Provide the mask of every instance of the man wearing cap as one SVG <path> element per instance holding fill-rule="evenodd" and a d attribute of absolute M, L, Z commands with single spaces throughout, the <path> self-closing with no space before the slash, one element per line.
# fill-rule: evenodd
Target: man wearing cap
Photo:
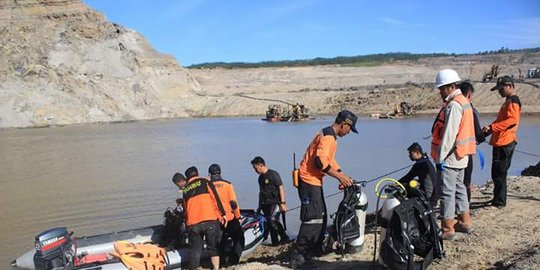
<path fill-rule="evenodd" d="M 327 219 L 327 211 L 323 191 L 323 176 L 329 175 L 337 179 L 342 187 L 347 187 L 352 185 L 352 179 L 343 173 L 339 165 L 335 160 L 335 156 L 337 149 L 337 136 L 342 137 L 347 135 L 351 131 L 358 133 L 356 127 L 357 117 L 351 112 L 347 110 L 343 110 L 337 116 L 333 124 L 319 131 L 311 142 L 306 151 L 300 164 L 299 171 L 299 175 L 298 192 L 301 203 L 300 219 L 302 223 L 299 232 L 296 243 L 296 248 L 291 259 L 291 263 L 292 267 L 297 267 L 303 264 L 313 256 L 319 255 L 323 250 L 323 243 Z"/>
<path fill-rule="evenodd" d="M 514 81 L 510 76 L 504 76 L 498 78 L 496 85 L 490 91 L 498 90 L 499 94 L 506 99 L 499 112 L 495 121 L 491 124 L 482 128 L 483 132 L 487 135 L 492 135 L 489 144 L 493 146 L 492 165 L 492 169 L 491 173 L 494 184 L 494 196 L 491 202 L 491 205 L 498 208 L 506 207 L 507 191 L 507 172 L 511 164 L 513 154 L 516 144 L 516 133 L 520 122 L 521 106 L 519 97 L 515 94 Z"/>
<path fill-rule="evenodd" d="M 216 189 L 226 214 L 227 225 L 225 226 L 220 243 L 220 256 L 222 264 L 237 264 L 239 261 L 244 247 L 245 237 L 240 222 L 240 209 L 235 191 L 232 183 L 222 178 L 221 173 L 221 167 L 217 164 L 213 164 L 209 166 L 208 171 L 210 178 Z M 230 253 L 225 253 L 227 250 L 227 242 L 229 236 L 232 241 L 232 249 Z"/>
<path fill-rule="evenodd" d="M 468 163 L 469 156 L 476 153 L 473 112 L 469 102 L 458 87 L 461 80 L 455 70 L 445 69 L 438 72 L 435 85 L 438 89 L 442 99 L 445 103 L 434 122 L 432 129 L 432 136 L 431 155 L 436 164 L 438 176 L 441 183 L 442 199 L 441 207 L 443 239 L 452 240 L 456 231 L 468 233 L 472 232 L 472 228 L 466 190 L 464 183 L 464 173 Z M 455 213 L 458 213 L 458 222 L 455 221 Z"/>
<path fill-rule="evenodd" d="M 440 188 L 434 167 L 426 153 L 424 153 L 422 147 L 416 142 L 415 142 L 407 148 L 409 154 L 409 158 L 416 163 L 406 175 L 399 179 L 399 182 L 403 184 L 408 189 L 407 193 L 409 197 L 413 197 L 418 196 L 417 191 L 411 188 L 409 184 L 411 180 L 416 178 L 420 185 L 418 188 L 429 203 L 434 207 L 436 204 L 440 194 Z"/>

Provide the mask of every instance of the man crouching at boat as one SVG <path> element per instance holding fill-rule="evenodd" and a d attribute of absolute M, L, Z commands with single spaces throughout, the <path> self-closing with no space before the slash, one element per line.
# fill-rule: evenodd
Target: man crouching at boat
<path fill-rule="evenodd" d="M 195 269 L 199 267 L 203 246 L 203 235 L 206 239 L 206 248 L 211 258 L 213 269 L 219 269 L 219 260 L 218 247 L 221 234 L 220 221 L 226 228 L 227 224 L 225 211 L 215 187 L 212 182 L 205 178 L 199 176 L 197 168 L 193 166 L 189 168 L 185 171 L 185 175 L 188 181 L 184 189 L 184 201 L 185 205 L 186 221 L 191 249 L 189 260 L 189 269 Z"/>
<path fill-rule="evenodd" d="M 231 182 L 223 179 L 221 175 L 221 167 L 217 164 L 212 164 L 208 169 L 211 181 L 215 186 L 226 213 L 227 224 L 224 228 L 224 231 L 220 242 L 221 256 L 221 260 L 223 264 L 227 263 L 236 264 L 239 262 L 244 246 L 245 241 L 244 234 L 240 221 L 240 209 L 235 192 L 234 188 Z M 226 242 L 228 237 L 231 237 L 233 244 L 233 251 L 229 254 L 225 254 L 226 250 Z"/>

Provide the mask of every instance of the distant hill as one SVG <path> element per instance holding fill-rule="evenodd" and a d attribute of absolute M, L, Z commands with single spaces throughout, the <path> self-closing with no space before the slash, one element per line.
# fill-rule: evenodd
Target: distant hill
<path fill-rule="evenodd" d="M 422 58 L 447 57 L 452 56 L 483 55 L 517 53 L 529 53 L 540 52 L 540 47 L 535 48 L 519 49 L 513 50 L 504 47 L 496 51 L 486 51 L 475 54 L 426 53 L 422 54 L 416 54 L 404 52 L 396 52 L 380 54 L 375 54 L 356 56 L 342 56 L 330 58 L 318 58 L 303 60 L 294 60 L 266 61 L 253 63 L 239 62 L 215 62 L 196 64 L 188 66 L 186 67 L 192 69 L 217 68 L 223 68 L 227 69 L 238 68 L 280 67 L 295 67 L 308 66 L 331 65 L 356 66 L 373 66 L 400 61 L 416 61 Z"/>
<path fill-rule="evenodd" d="M 62 125 L 78 123 L 124 121 L 170 117 L 189 116 L 181 101 L 199 87 L 188 71 L 180 67 L 173 57 L 161 54 L 154 50 L 142 35 L 106 20 L 104 16 L 88 7 L 78 0 L 20 0 L 16 1 L 0 1 L 0 75 L 0 128 L 11 127 Z"/>

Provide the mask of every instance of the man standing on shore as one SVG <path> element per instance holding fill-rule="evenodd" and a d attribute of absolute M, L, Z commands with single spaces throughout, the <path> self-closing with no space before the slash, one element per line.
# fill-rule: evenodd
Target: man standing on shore
<path fill-rule="evenodd" d="M 356 127 L 357 117 L 351 112 L 347 110 L 343 110 L 337 116 L 333 124 L 319 131 L 311 142 L 306 151 L 300 164 L 299 173 L 298 192 L 301 203 L 300 218 L 302 223 L 299 232 L 296 243 L 296 248 L 293 253 L 291 260 L 291 266 L 294 268 L 299 267 L 312 257 L 319 255 L 323 250 L 323 243 L 327 221 L 327 210 L 324 198 L 323 187 L 323 176 L 329 175 L 337 179 L 343 187 L 351 186 L 353 183 L 351 178 L 343 173 L 339 165 L 335 160 L 335 156 L 337 149 L 337 136 L 342 137 L 347 135 L 351 131 L 358 133 Z"/>
<path fill-rule="evenodd" d="M 460 84 L 460 89 L 463 95 L 468 99 L 471 106 L 473 110 L 474 123 L 476 144 L 478 145 L 485 141 L 485 136 L 482 130 L 479 119 L 479 113 L 474 107 L 472 103 L 473 97 L 475 90 L 473 86 L 470 82 L 466 81 Z M 473 163 L 473 159 L 470 155 L 467 168 L 465 169 L 464 182 L 465 186 L 467 189 L 467 196 L 469 204 L 470 204 L 472 188 L 472 179 Z"/>
<path fill-rule="evenodd" d="M 494 195 L 490 205 L 498 208 L 502 208 L 506 206 L 507 192 L 507 172 L 510 166 L 514 150 L 517 144 L 516 139 L 516 134 L 519 125 L 521 112 L 521 105 L 519 97 L 515 94 L 514 80 L 509 76 L 498 77 L 496 85 L 490 91 L 498 90 L 499 94 L 506 99 L 500 110 L 496 119 L 491 125 L 484 126 L 482 130 L 487 135 L 492 135 L 489 144 L 493 146 L 492 167 L 491 173 L 494 184 Z"/>
<path fill-rule="evenodd" d="M 270 234 L 272 245 L 276 245 L 283 244 L 289 241 L 289 238 L 284 227 L 285 224 L 282 225 L 279 220 L 280 215 L 285 215 L 287 208 L 285 197 L 285 190 L 280 176 L 278 172 L 267 167 L 263 158 L 257 155 L 251 162 L 253 168 L 259 176 L 258 180 L 259 186 L 259 200 L 257 212 L 262 211 L 269 225 L 264 234 L 265 240 Z"/>
<path fill-rule="evenodd" d="M 461 80 L 455 70 L 445 69 L 438 72 L 436 79 L 436 85 L 445 104 L 437 116 L 432 128 L 432 136 L 431 155 L 436 164 L 440 183 L 442 184 L 441 207 L 443 239 L 452 241 L 456 231 L 468 233 L 472 232 L 472 228 L 466 190 L 464 183 L 464 171 L 468 164 L 469 156 L 476 153 L 473 113 L 471 105 L 458 87 Z M 458 223 L 454 218 L 456 212 L 458 216 Z"/>
<path fill-rule="evenodd" d="M 220 254 L 222 264 L 238 264 L 244 247 L 245 241 L 244 233 L 240 221 L 241 216 L 240 213 L 240 208 L 234 188 L 231 182 L 223 179 L 221 173 L 221 167 L 217 164 L 212 164 L 208 169 L 211 181 L 214 185 L 217 191 L 222 204 L 224 208 L 227 222 L 227 225 L 223 228 L 223 232 L 220 244 Z M 230 237 L 232 241 L 232 250 L 228 253 L 225 252 L 228 251 L 226 246 L 228 237 Z"/>
<path fill-rule="evenodd" d="M 209 255 L 214 270 L 219 270 L 220 260 L 218 250 L 221 233 L 220 221 L 225 228 L 227 225 L 226 214 L 214 184 L 209 180 L 199 176 L 197 168 L 193 166 L 189 168 L 185 171 L 185 175 L 188 180 L 186 185 L 183 190 L 184 192 L 184 202 L 186 214 L 186 221 L 191 249 L 188 266 L 189 269 L 197 269 L 200 265 L 200 261 L 203 250 L 203 239 L 206 238 L 206 251 Z"/>

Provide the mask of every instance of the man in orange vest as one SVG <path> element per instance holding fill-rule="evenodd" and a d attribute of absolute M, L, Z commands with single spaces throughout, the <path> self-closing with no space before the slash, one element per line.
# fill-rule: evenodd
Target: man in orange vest
<path fill-rule="evenodd" d="M 498 208 L 502 208 L 506 206 L 507 192 L 507 172 L 511 164 L 513 154 L 516 144 L 516 133 L 520 122 L 521 104 L 519 97 L 515 94 L 514 81 L 510 76 L 498 77 L 497 84 L 490 91 L 498 90 L 499 94 L 506 99 L 500 110 L 496 119 L 491 125 L 483 127 L 484 133 L 492 136 L 489 143 L 493 146 L 492 167 L 491 173 L 494 184 L 494 196 L 491 202 L 491 205 Z"/>
<path fill-rule="evenodd" d="M 323 129 L 317 133 L 306 150 L 299 168 L 299 175 L 298 192 L 301 203 L 300 218 L 302 223 L 299 232 L 296 243 L 296 248 L 293 253 L 291 260 L 291 266 L 294 268 L 302 265 L 313 256 L 320 254 L 323 249 L 323 243 L 327 219 L 327 210 L 324 198 L 323 187 L 323 177 L 326 175 L 332 176 L 338 180 L 341 186 L 347 187 L 353 184 L 352 179 L 342 172 L 340 165 L 335 160 L 335 156 L 337 149 L 337 137 L 342 137 L 347 135 L 351 131 L 358 133 L 356 127 L 357 117 L 351 112 L 347 110 L 343 110 L 337 116 L 333 124 Z"/>
<path fill-rule="evenodd" d="M 186 221 L 191 249 L 188 265 L 190 269 L 195 269 L 199 267 L 203 248 L 203 236 L 206 240 L 206 250 L 210 256 L 211 262 L 215 270 L 219 269 L 220 261 L 218 250 L 219 243 L 221 236 L 221 231 L 220 222 L 226 227 L 227 225 L 226 214 L 216 189 L 212 182 L 203 177 L 199 177 L 198 171 L 196 167 L 190 167 L 185 171 L 185 175 L 188 181 L 184 189 L 184 200 L 186 217 Z"/>
<path fill-rule="evenodd" d="M 208 169 L 210 179 L 216 188 L 222 204 L 225 210 L 226 214 L 227 225 L 224 229 L 220 244 L 220 254 L 222 264 L 236 264 L 239 262 L 244 246 L 245 239 L 243 230 L 239 220 L 240 220 L 240 209 L 235 191 L 232 183 L 222 178 L 221 173 L 221 167 L 217 164 L 212 164 Z M 228 236 L 232 239 L 232 250 L 229 252 L 227 245 Z"/>
<path fill-rule="evenodd" d="M 468 164 L 469 155 L 476 154 L 473 113 L 472 108 L 467 98 L 463 96 L 458 86 L 461 81 L 456 71 L 449 69 L 445 69 L 438 72 L 435 86 L 439 89 L 441 97 L 445 103 L 437 116 L 432 128 L 432 136 L 431 155 L 436 164 L 439 178 L 442 185 L 441 206 L 443 239 L 452 240 L 455 235 L 455 231 L 470 233 L 472 229 L 466 188 L 464 184 L 464 171 Z M 458 222 L 454 220 L 456 212 L 458 216 Z"/>

